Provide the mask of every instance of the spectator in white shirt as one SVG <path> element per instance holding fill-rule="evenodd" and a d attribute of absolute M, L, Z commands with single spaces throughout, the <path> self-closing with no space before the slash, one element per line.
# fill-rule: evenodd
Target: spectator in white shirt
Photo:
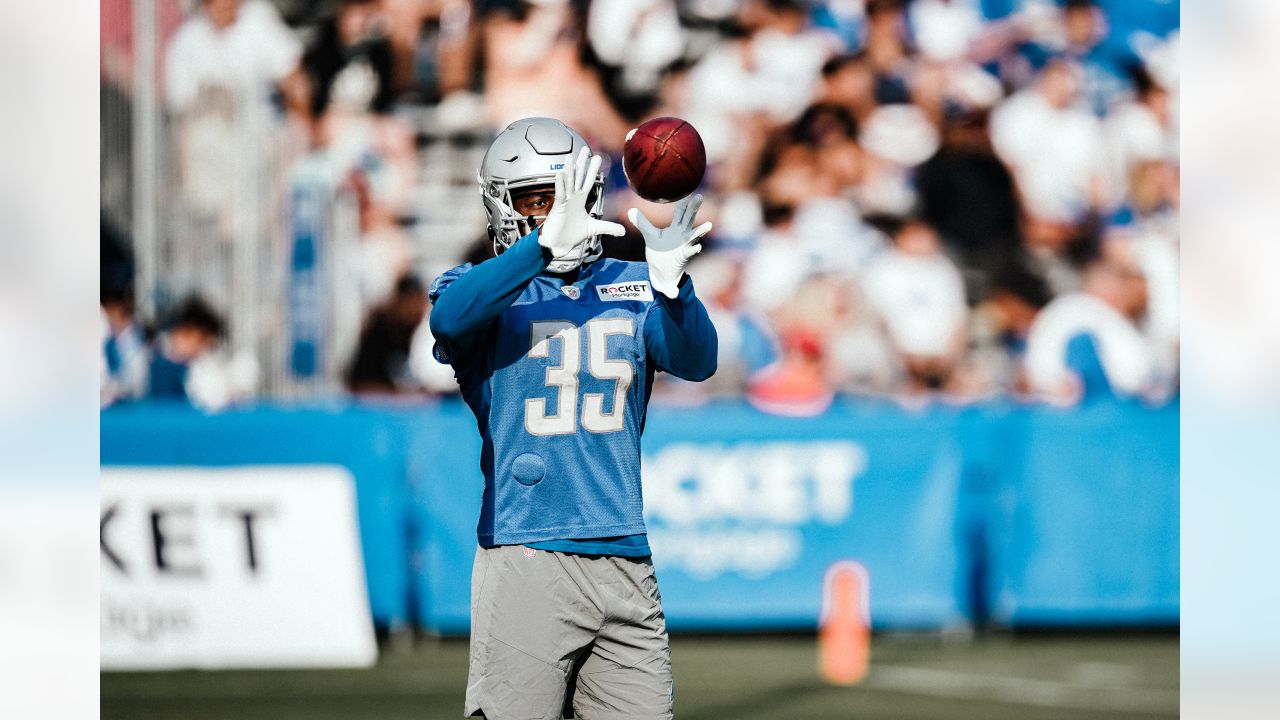
<path fill-rule="evenodd" d="M 907 373 L 909 391 L 945 389 L 963 349 L 968 312 L 962 278 L 958 269 L 943 252 L 936 231 L 924 221 L 910 219 L 894 233 L 893 248 L 879 256 L 868 268 L 863 280 L 867 300 L 884 324 Z"/>
<path fill-rule="evenodd" d="M 178 308 L 168 328 L 156 340 L 149 362 L 147 397 L 153 401 L 185 404 L 212 412 L 252 397 L 257 387 L 258 365 L 251 355 L 243 353 L 231 358 L 220 347 L 226 335 L 226 324 L 221 316 L 199 297 L 191 297 Z"/>
<path fill-rule="evenodd" d="M 207 92 L 223 91 L 231 95 L 237 107 L 250 112 L 262 112 L 269 108 L 274 92 L 281 91 L 289 108 L 305 113 L 306 83 L 299 65 L 302 52 L 301 42 L 283 22 L 274 6 L 264 0 L 202 0 L 201 10 L 184 22 L 173 38 L 166 55 L 166 87 L 168 104 L 174 111 L 183 112 L 193 109 Z"/>
<path fill-rule="evenodd" d="M 1147 287 L 1144 278 L 1133 265 L 1117 258 L 1095 261 L 1085 270 L 1082 291 L 1065 294 L 1052 301 L 1037 317 L 1029 333 L 1025 363 L 1028 383 L 1034 393 L 1052 402 L 1071 404 L 1098 399 L 1142 396 L 1153 390 L 1155 363 L 1151 348 L 1135 322 L 1146 311 Z"/>
<path fill-rule="evenodd" d="M 1139 67 L 1132 71 L 1136 94 L 1135 99 L 1116 108 L 1107 119 L 1105 123 L 1109 154 L 1109 177 L 1108 186 L 1113 204 L 1118 204 L 1123 198 L 1133 179 L 1133 174 L 1142 163 L 1169 160 L 1178 155 L 1178 139 L 1173 123 L 1170 93 L 1158 84 L 1145 69 Z"/>
<path fill-rule="evenodd" d="M 1012 169 L 1026 214 L 1036 221 L 1068 226 L 1079 222 L 1099 204 L 1102 190 L 1103 138 L 1098 121 L 1079 101 L 1079 69 L 1068 63 L 1056 60 L 1047 66 L 1033 87 L 1013 95 L 993 111 L 990 123 L 991 140 L 997 155 Z"/>
<path fill-rule="evenodd" d="M 135 399 L 144 395 L 147 389 L 148 365 L 149 361 L 144 333 L 135 315 L 132 291 L 119 288 L 103 288 L 100 294 L 103 324 L 102 366 L 103 372 L 100 390 L 100 405 L 105 407 L 119 401 Z"/>
<path fill-rule="evenodd" d="M 699 129 L 705 143 L 708 160 L 713 164 L 740 154 L 757 141 L 749 135 L 758 130 L 755 125 L 781 124 L 798 118 L 816 96 L 822 66 L 836 49 L 832 38 L 807 28 L 804 4 L 792 0 L 752 0 L 742 4 L 738 19 L 749 37 L 718 44 L 690 70 L 684 94 L 685 117 Z"/>
<path fill-rule="evenodd" d="M 617 109 L 629 119 L 640 119 L 658 103 L 665 73 L 682 58 L 688 41 L 681 25 L 674 0 L 596 0 L 588 7 L 584 41 L 594 55 L 605 91 Z"/>
<path fill-rule="evenodd" d="M 203 0 L 200 10 L 187 19 L 172 38 L 165 59 L 165 100 L 178 120 L 178 144 L 182 197 L 195 218 L 215 221 L 223 234 L 247 217 L 264 214 L 262 200 L 269 195 L 269 175 L 293 144 L 304 144 L 310 133 L 308 82 L 300 66 L 302 45 L 281 19 L 274 6 L 262 0 Z M 282 126 L 273 100 L 279 92 L 299 139 L 296 143 L 285 142 L 278 131 Z"/>
<path fill-rule="evenodd" d="M 1105 251 L 1108 256 L 1138 268 L 1145 280 L 1147 292 L 1145 311 L 1138 326 L 1149 343 L 1161 390 L 1171 390 L 1179 369 L 1180 339 L 1179 265 L 1178 247 L 1174 241 L 1143 225 L 1130 225 L 1110 228 L 1106 237 Z"/>
<path fill-rule="evenodd" d="M 779 184 L 771 182 L 763 186 L 765 227 L 753 252 L 745 263 L 744 289 L 746 305 L 771 313 L 792 298 L 811 279 L 822 272 L 851 276 L 858 274 L 883 247 L 884 242 L 879 232 L 863 222 L 853 203 L 837 198 L 816 198 L 797 203 L 793 197 L 779 190 Z"/>
<path fill-rule="evenodd" d="M 959 61 L 965 59 L 973 43 L 982 34 L 984 22 L 979 0 L 917 0 L 908 7 L 908 17 L 913 30 L 914 39 L 922 55 L 932 60 L 945 61 Z"/>

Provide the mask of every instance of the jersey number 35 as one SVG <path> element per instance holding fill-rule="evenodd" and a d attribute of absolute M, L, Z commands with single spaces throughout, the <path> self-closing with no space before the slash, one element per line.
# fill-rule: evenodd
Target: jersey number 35
<path fill-rule="evenodd" d="M 540 321 L 531 324 L 531 345 L 528 358 L 550 358 L 551 341 L 558 340 L 560 344 L 560 362 L 546 368 L 545 385 L 559 389 L 556 413 L 547 414 L 547 398 L 525 399 L 524 418 L 525 429 L 532 435 L 546 436 L 577 433 L 580 365 L 582 358 L 581 345 L 585 333 L 587 346 L 587 370 L 597 379 L 615 381 L 610 413 L 604 411 L 605 393 L 584 393 L 581 399 L 581 428 L 594 433 L 606 433 L 622 431 L 625 420 L 625 399 L 635 376 L 631 361 L 607 358 L 608 338 L 612 335 L 633 336 L 634 321 L 629 318 L 606 318 L 591 320 L 581 327 L 567 321 Z"/>

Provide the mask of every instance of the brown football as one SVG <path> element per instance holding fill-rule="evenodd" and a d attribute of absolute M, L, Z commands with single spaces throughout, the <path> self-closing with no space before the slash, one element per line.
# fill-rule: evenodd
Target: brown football
<path fill-rule="evenodd" d="M 660 117 L 645 122 L 628 133 L 623 151 L 623 168 L 628 181 L 637 194 L 649 201 L 664 203 L 680 200 L 695 191 L 702 180 L 706 167 L 706 156 L 702 139 L 694 127 L 680 118 Z"/>

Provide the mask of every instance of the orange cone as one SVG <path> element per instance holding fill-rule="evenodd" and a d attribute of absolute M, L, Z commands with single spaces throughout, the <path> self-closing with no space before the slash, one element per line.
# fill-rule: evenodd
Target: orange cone
<path fill-rule="evenodd" d="M 832 565 L 826 573 L 823 586 L 823 602 L 819 626 L 819 669 L 824 679 L 831 684 L 850 685 L 859 683 L 868 672 L 870 649 L 869 591 L 869 575 L 861 564 L 851 561 L 841 561 Z"/>

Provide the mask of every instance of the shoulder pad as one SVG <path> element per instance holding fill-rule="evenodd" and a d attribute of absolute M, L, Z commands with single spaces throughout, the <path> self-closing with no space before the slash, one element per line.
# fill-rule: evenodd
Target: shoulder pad
<path fill-rule="evenodd" d="M 432 303 L 435 303 L 440 295 L 456 280 L 464 274 L 470 271 L 473 266 L 471 263 L 464 263 L 443 273 L 434 280 L 431 285 L 429 291 L 429 297 Z"/>

